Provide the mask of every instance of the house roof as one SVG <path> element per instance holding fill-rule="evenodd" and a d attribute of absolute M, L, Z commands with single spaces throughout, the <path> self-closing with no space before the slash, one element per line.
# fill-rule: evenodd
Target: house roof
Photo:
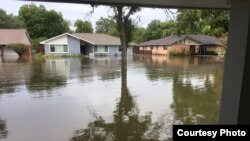
<path fill-rule="evenodd" d="M 206 35 L 193 35 L 189 34 L 191 35 L 172 35 L 165 38 L 154 40 L 147 41 L 140 44 L 137 46 L 142 46 L 159 45 L 171 45 L 178 41 L 183 40 L 181 39 L 186 39 L 186 38 L 194 41 L 203 45 L 212 45 L 210 44 L 216 45 L 220 45 L 221 43 L 219 39 L 218 38 Z"/>
<path fill-rule="evenodd" d="M 14 43 L 21 43 L 29 45 L 31 45 L 31 40 L 28 33 L 26 29 L 0 29 L 0 44 L 3 45 Z"/>
<path fill-rule="evenodd" d="M 73 35 L 79 38 L 84 41 L 97 45 L 121 45 L 120 39 L 116 37 L 111 36 L 106 34 L 92 33 L 73 33 Z"/>
<path fill-rule="evenodd" d="M 120 46 L 121 45 L 120 38 L 111 36 L 106 34 L 94 33 L 75 33 L 71 34 L 69 33 L 65 33 L 54 37 L 41 42 L 39 43 L 41 44 L 45 44 L 45 43 L 55 39 L 58 38 L 62 37 L 63 36 L 70 36 L 77 39 L 87 42 L 94 45 L 116 45 Z M 130 45 L 135 45 L 135 43 L 130 43 Z"/>

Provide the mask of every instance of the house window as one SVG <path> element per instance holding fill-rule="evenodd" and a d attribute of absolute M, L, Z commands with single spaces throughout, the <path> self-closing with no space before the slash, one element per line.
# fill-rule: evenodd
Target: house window
<path fill-rule="evenodd" d="M 122 49 L 121 46 L 119 46 L 119 50 L 121 53 Z"/>
<path fill-rule="evenodd" d="M 150 49 L 153 50 L 153 46 L 151 46 Z"/>
<path fill-rule="evenodd" d="M 63 45 L 63 48 L 64 52 L 68 52 L 68 46 L 67 45 Z"/>
<path fill-rule="evenodd" d="M 164 50 L 167 50 L 167 47 L 169 46 L 165 45 L 163 47 Z"/>
<path fill-rule="evenodd" d="M 97 53 L 107 53 L 108 51 L 108 46 L 94 46 L 94 52 Z"/>
<path fill-rule="evenodd" d="M 108 52 L 108 46 L 105 46 L 105 52 Z"/>
<path fill-rule="evenodd" d="M 50 45 L 50 52 L 55 52 L 55 46 L 54 45 Z"/>
<path fill-rule="evenodd" d="M 68 46 L 66 45 L 50 45 L 50 52 L 55 53 L 67 53 L 68 51 Z"/>

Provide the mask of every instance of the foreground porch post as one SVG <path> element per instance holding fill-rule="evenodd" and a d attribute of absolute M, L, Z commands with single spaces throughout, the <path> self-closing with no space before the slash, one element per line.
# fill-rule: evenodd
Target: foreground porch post
<path fill-rule="evenodd" d="M 229 30 L 228 47 L 226 52 L 224 76 L 221 103 L 220 120 L 220 124 L 250 124 L 250 0 L 231 0 L 231 12 Z"/>
<path fill-rule="evenodd" d="M 4 55 L 4 51 L 3 46 L 0 45 L 1 56 L 3 57 Z"/>

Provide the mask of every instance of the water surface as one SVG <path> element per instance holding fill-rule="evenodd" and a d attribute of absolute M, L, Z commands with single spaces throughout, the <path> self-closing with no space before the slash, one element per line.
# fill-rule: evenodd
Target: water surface
<path fill-rule="evenodd" d="M 120 67 L 120 58 L 72 58 L 48 59 L 43 61 L 23 62 L 17 62 L 14 60 L 0 61 L 0 140 L 7 141 L 75 141 L 84 141 L 90 139 L 98 141 L 105 140 L 132 140 L 136 141 L 143 140 L 165 140 L 171 137 L 171 126 L 173 123 L 180 124 L 214 124 L 218 123 L 218 118 L 223 72 L 223 60 L 217 57 L 189 57 L 141 56 L 128 57 L 127 79 L 122 81 L 121 78 L 122 73 Z"/>

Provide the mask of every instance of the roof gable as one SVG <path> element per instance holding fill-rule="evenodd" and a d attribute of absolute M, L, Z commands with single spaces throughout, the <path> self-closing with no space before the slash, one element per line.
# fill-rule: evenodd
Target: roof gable
<path fill-rule="evenodd" d="M 50 41 L 60 38 L 64 36 L 71 36 L 72 37 L 80 40 L 81 39 L 73 35 L 68 33 L 64 33 L 64 34 L 59 35 L 51 38 L 43 41 L 39 43 L 41 44 L 45 44 Z"/>

